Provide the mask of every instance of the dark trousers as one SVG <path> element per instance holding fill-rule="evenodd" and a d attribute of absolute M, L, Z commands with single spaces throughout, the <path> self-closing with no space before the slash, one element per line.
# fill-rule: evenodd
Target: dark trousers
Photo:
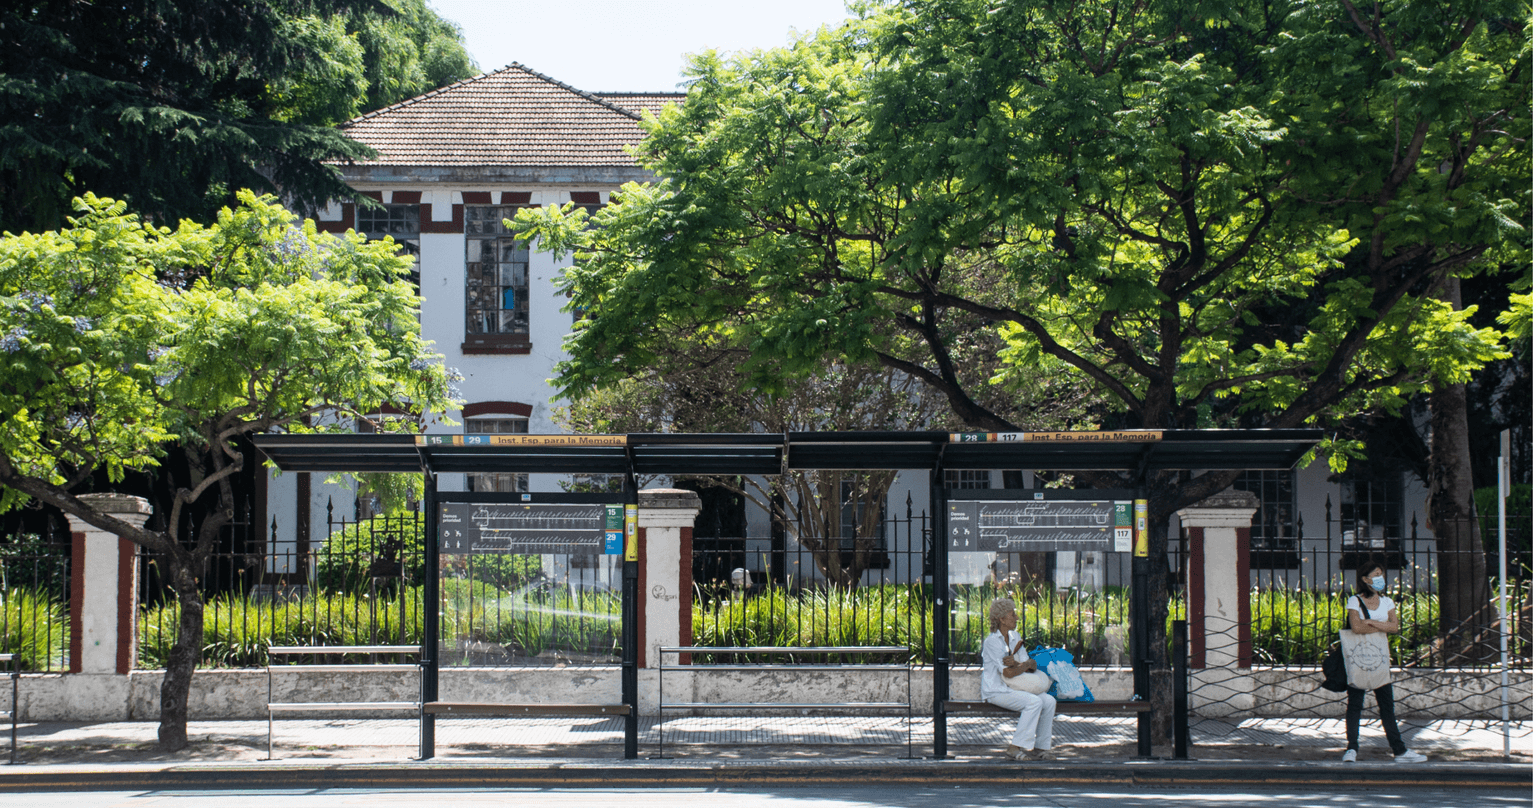
<path fill-rule="evenodd" d="M 1394 755 L 1403 754 L 1407 749 L 1402 739 L 1395 716 L 1394 698 L 1391 683 L 1374 690 L 1376 700 L 1386 737 Z M 1359 731 L 1365 694 L 1365 690 L 1349 687 L 1347 691 L 1346 731 L 1348 749 L 1359 750 Z"/>

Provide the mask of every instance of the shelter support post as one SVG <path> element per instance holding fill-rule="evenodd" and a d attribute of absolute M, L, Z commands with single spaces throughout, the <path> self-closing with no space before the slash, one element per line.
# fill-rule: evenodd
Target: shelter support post
<path fill-rule="evenodd" d="M 425 542 L 427 576 L 424 581 L 422 650 L 420 655 L 421 673 L 421 701 L 423 705 L 438 701 L 440 582 L 440 536 L 437 497 L 438 476 L 427 471 L 424 482 Z M 419 759 L 426 760 L 435 757 L 435 715 L 424 712 L 419 717 L 420 737 Z"/>
<path fill-rule="evenodd" d="M 1190 737 L 1189 731 L 1188 676 L 1187 664 L 1188 646 L 1188 625 L 1186 621 L 1181 620 L 1173 622 L 1173 709 L 1172 722 L 1174 759 L 1187 760 Z"/>
<path fill-rule="evenodd" d="M 638 695 L 639 611 L 638 607 L 639 547 L 638 522 L 639 499 L 637 482 L 631 457 L 630 469 L 625 482 L 624 548 L 621 597 L 622 621 L 621 699 L 630 708 L 624 718 L 624 759 L 631 760 L 638 758 L 639 701 Z"/>
<path fill-rule="evenodd" d="M 1151 700 L 1150 674 L 1151 659 L 1149 636 L 1149 574 L 1150 560 L 1139 543 L 1132 561 L 1132 595 L 1131 606 L 1133 685 L 1136 699 Z M 1144 758 L 1152 756 L 1152 712 L 1144 712 L 1137 715 L 1137 755 Z"/>
<path fill-rule="evenodd" d="M 948 528 L 942 468 L 936 467 L 930 471 L 930 500 L 933 508 L 934 518 L 930 549 L 932 557 L 933 637 L 934 656 L 933 669 L 933 752 L 935 760 L 947 758 L 947 725 L 943 705 L 950 698 L 949 643 L 949 612 Z"/>

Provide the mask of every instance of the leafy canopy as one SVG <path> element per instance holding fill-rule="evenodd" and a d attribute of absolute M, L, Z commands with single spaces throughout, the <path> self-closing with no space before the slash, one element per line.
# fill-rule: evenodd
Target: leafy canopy
<path fill-rule="evenodd" d="M 91 192 L 129 201 L 133 209 L 164 225 L 188 218 L 207 222 L 243 188 L 278 191 L 297 205 L 311 208 L 354 195 L 328 162 L 361 159 L 372 152 L 331 127 L 363 111 L 388 105 L 474 73 L 457 31 L 418 0 L 128 0 L 110 3 L 40 0 L 0 5 L 0 232 L 39 231 L 63 226 L 73 198 Z"/>
<path fill-rule="evenodd" d="M 1016 429 L 1030 422 L 995 402 L 1038 382 L 1044 370 L 1102 389 L 1107 403 L 1082 426 L 1175 427 L 1330 425 L 1369 408 L 1395 409 L 1420 391 L 1459 381 L 1504 353 L 1499 332 L 1475 326 L 1434 292 L 1443 279 L 1530 256 L 1530 9 L 1520 3 L 1402 0 L 1363 11 L 1348 3 L 1100 2 L 911 0 L 866 4 L 863 19 L 800 39 L 787 48 L 695 60 L 688 99 L 652 125 L 639 155 L 660 181 L 630 186 L 594 218 L 552 209 L 523 213 L 520 225 L 577 260 L 566 276 L 574 307 L 589 314 L 572 333 L 558 382 L 568 398 L 608 386 L 655 362 L 679 331 L 725 327 L 750 350 L 749 383 L 771 387 L 779 373 L 812 373 L 826 357 L 876 361 L 929 383 L 973 428 Z M 1154 497 L 1168 511 L 1211 494 L 1230 481 L 1211 476 Z M 992 340 L 1002 365 L 989 375 L 965 373 Z"/>
<path fill-rule="evenodd" d="M 331 415 L 376 412 L 385 403 L 417 411 L 442 411 L 450 405 L 450 378 L 419 334 L 416 292 L 407 279 L 409 261 L 396 256 L 390 243 L 321 234 L 267 197 L 241 192 L 241 207 L 223 210 L 211 226 L 185 222 L 176 230 L 150 226 L 125 211 L 125 203 L 86 196 L 66 229 L 0 238 L 0 456 L 1 505 L 12 508 L 29 496 L 55 497 L 103 467 L 114 480 L 129 470 L 154 466 L 168 441 L 193 446 L 210 456 L 209 473 L 229 465 L 233 437 L 280 427 L 301 431 L 309 417 L 323 424 Z"/>

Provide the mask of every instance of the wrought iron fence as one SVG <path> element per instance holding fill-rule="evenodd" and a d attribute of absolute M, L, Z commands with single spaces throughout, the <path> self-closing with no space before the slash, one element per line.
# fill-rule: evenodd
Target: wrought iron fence
<path fill-rule="evenodd" d="M 245 667 L 265 665 L 267 645 L 414 645 L 423 640 L 422 601 L 426 574 L 422 514 L 409 512 L 351 520 L 327 505 L 327 539 L 310 549 L 280 542 L 275 532 L 260 552 L 216 553 L 201 574 L 228 585 L 205 593 L 203 665 L 213 667 Z M 602 556 L 544 555 L 442 555 L 440 660 L 442 665 L 570 665 L 617 662 L 619 634 L 618 570 Z M 180 611 L 172 591 L 159 580 L 157 560 L 145 555 L 146 585 L 140 616 L 140 667 L 163 667 L 175 638 Z"/>
<path fill-rule="evenodd" d="M 695 589 L 693 632 L 695 645 L 740 646 L 905 646 L 912 661 L 925 664 L 933 661 L 932 524 L 926 512 L 914 514 L 908 501 L 905 515 L 887 520 L 867 551 L 868 566 L 858 566 L 854 539 L 800 542 L 782 536 L 754 537 L 694 536 L 693 544 Z M 1020 613 L 1019 631 L 1029 645 L 1065 647 L 1084 665 L 1119 665 L 1125 663 L 1128 640 L 1130 563 L 1123 553 L 951 553 L 948 589 L 951 659 L 954 666 L 978 665 L 980 643 L 990 631 L 986 618 L 987 605 L 997 597 L 1013 597 Z M 782 662 L 810 661 L 805 654 Z"/>
<path fill-rule="evenodd" d="M 41 533 L 17 532 L 0 539 L 0 653 L 14 653 L 17 669 L 32 672 L 63 672 L 70 668 L 70 634 L 69 607 L 71 591 L 71 546 L 69 533 L 49 519 L 44 521 Z"/>
<path fill-rule="evenodd" d="M 1353 535 L 1330 529 L 1317 539 L 1299 538 L 1282 551 L 1287 557 L 1251 570 L 1250 620 L 1233 622 L 1218 630 L 1204 626 L 1203 651 L 1190 657 L 1190 700 L 1195 715 L 1234 717 L 1251 714 L 1283 714 L 1294 717 L 1335 717 L 1342 712 L 1342 697 L 1320 690 L 1320 663 L 1346 624 L 1345 603 L 1356 588 L 1356 569 L 1367 563 L 1383 566 L 1401 628 L 1390 640 L 1399 715 L 1498 718 L 1504 701 L 1497 601 L 1501 577 L 1509 594 L 1508 664 L 1511 671 L 1529 677 L 1532 662 L 1530 516 L 1509 520 L 1510 543 L 1509 565 L 1501 570 L 1497 550 L 1497 526 L 1486 518 L 1466 527 L 1484 538 L 1484 547 L 1459 552 L 1440 547 L 1434 537 L 1421 535 L 1414 524 L 1405 536 Z M 1446 602 L 1472 603 L 1462 614 L 1451 614 Z M 1454 582 L 1443 570 L 1462 570 Z M 1465 586 L 1477 590 L 1468 599 Z M 1191 626 L 1192 636 L 1203 627 Z"/>

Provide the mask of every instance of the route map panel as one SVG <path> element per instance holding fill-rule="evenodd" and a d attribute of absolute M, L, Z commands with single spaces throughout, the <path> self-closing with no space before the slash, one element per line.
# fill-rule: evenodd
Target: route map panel
<path fill-rule="evenodd" d="M 949 550 L 966 552 L 1129 551 L 1132 532 L 1132 501 L 1049 500 L 953 500 L 948 503 Z"/>
<path fill-rule="evenodd" d="M 501 504 L 467 503 L 440 503 L 439 532 L 441 552 L 477 554 L 567 554 L 586 555 L 623 553 L 622 540 L 624 528 L 624 506 L 609 504 L 507 503 Z"/>

